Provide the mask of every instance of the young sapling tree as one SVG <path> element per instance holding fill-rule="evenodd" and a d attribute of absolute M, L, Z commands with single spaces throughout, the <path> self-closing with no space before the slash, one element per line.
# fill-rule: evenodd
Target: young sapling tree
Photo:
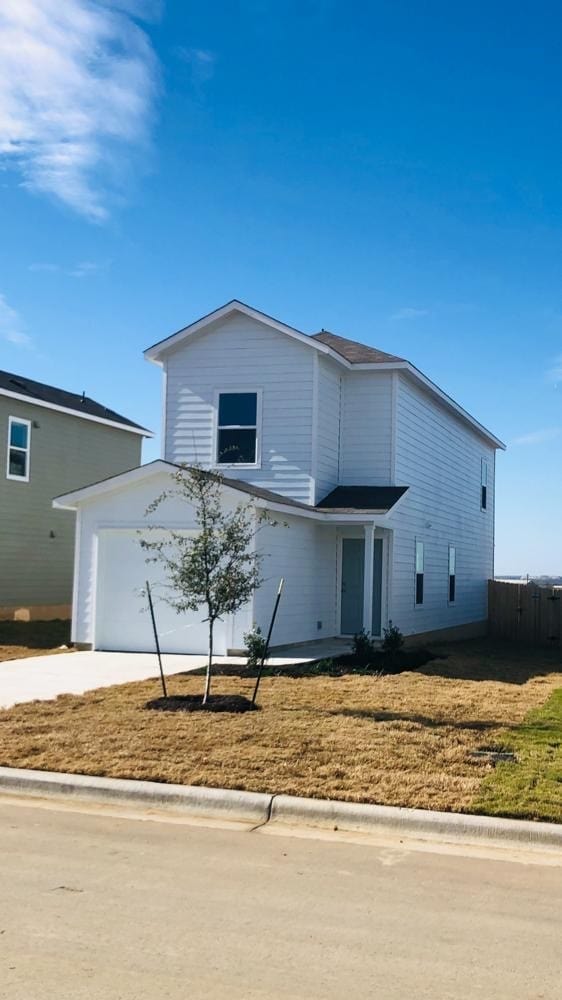
<path fill-rule="evenodd" d="M 229 510 L 222 504 L 223 490 L 221 477 L 196 466 L 182 466 L 171 476 L 172 486 L 161 493 L 147 508 L 146 515 L 153 515 L 167 500 L 179 500 L 190 507 L 190 521 L 194 518 L 198 530 L 194 535 L 150 524 L 139 542 L 147 554 L 147 562 L 158 562 L 164 566 L 167 582 L 165 601 L 179 614 L 204 608 L 208 625 L 208 655 L 203 705 L 208 702 L 211 688 L 214 628 L 217 620 L 234 613 L 244 606 L 261 583 L 261 556 L 256 550 L 254 541 L 263 521 L 267 519 L 266 512 L 258 509 L 253 501 L 244 502 Z"/>

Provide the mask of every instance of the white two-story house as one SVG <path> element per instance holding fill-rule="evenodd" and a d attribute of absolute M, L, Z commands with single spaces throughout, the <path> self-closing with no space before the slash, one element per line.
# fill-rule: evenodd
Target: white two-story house
<path fill-rule="evenodd" d="M 495 453 L 504 444 L 406 360 L 327 332 L 307 335 L 235 300 L 146 350 L 145 358 L 161 367 L 163 378 L 163 459 L 58 498 L 56 506 L 77 511 L 73 624 L 73 641 L 92 649 L 153 650 L 151 625 L 140 592 L 147 577 L 158 583 L 159 567 L 147 566 L 138 533 L 147 523 L 145 508 L 167 486 L 178 463 L 197 464 L 223 475 L 224 504 L 235 505 L 251 496 L 258 507 L 265 507 L 282 525 L 263 527 L 258 535 L 265 581 L 245 610 L 217 625 L 216 649 L 219 654 L 242 648 L 244 632 L 255 622 L 266 631 L 280 577 L 286 580 L 274 637 L 275 646 L 354 634 L 363 628 L 377 638 L 391 619 L 405 635 L 463 637 L 485 631 L 487 616 L 487 580 L 493 576 L 494 542 Z M 167 652 L 204 652 L 207 629 L 198 613 L 178 617 L 163 601 L 157 607 L 162 646 Z M 184 504 L 169 502 L 154 515 L 155 524 L 194 531 L 193 517 Z"/>

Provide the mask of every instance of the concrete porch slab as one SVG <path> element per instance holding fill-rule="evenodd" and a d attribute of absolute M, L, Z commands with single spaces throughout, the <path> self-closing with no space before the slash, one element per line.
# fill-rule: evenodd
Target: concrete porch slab
<path fill-rule="evenodd" d="M 50 700 L 61 694 L 81 694 L 88 690 L 157 677 L 158 663 L 155 653 L 133 653 L 90 651 L 69 652 L 0 662 L 0 708 L 8 708 L 15 704 L 36 700 Z M 317 643 L 277 650 L 268 660 L 270 667 L 309 662 L 342 652 L 342 646 L 336 641 L 322 640 Z M 165 674 L 169 675 L 198 669 L 206 664 L 205 655 L 186 655 L 164 654 L 162 658 Z M 245 664 L 245 657 L 219 657 L 214 658 L 217 664 Z"/>

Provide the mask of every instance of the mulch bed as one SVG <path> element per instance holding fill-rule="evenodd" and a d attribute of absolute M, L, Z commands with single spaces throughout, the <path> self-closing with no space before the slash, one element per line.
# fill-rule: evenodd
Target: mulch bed
<path fill-rule="evenodd" d="M 232 695 L 211 695 L 204 705 L 202 695 L 188 695 L 160 697 L 147 702 L 145 707 L 152 710 L 170 712 L 225 712 L 238 714 L 258 710 L 258 706 L 254 705 L 248 698 L 240 695 L 230 694 Z"/>
<path fill-rule="evenodd" d="M 300 678 L 324 676 L 339 677 L 348 675 L 375 676 L 393 674 L 415 670 L 436 659 L 446 659 L 444 655 L 437 655 L 424 648 L 410 648 L 391 655 L 378 651 L 365 663 L 352 654 L 343 654 L 338 657 L 300 664 L 296 663 L 283 666 L 266 666 L 263 671 L 263 677 L 279 677 Z M 238 665 L 224 665 L 214 664 L 213 669 L 213 676 L 253 678 L 257 676 L 258 670 Z M 203 674 L 206 668 L 201 668 L 193 673 Z"/>

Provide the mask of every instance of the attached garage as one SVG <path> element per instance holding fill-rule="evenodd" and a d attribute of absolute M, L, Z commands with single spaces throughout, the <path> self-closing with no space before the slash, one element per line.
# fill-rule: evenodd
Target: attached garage
<path fill-rule="evenodd" d="M 146 551 L 141 548 L 139 533 L 158 526 L 190 535 L 196 532 L 196 514 L 184 500 L 171 498 L 155 513 L 147 516 L 147 510 L 156 498 L 173 486 L 171 476 L 178 468 L 158 460 L 152 463 L 67 495 L 55 501 L 56 507 L 76 511 L 76 539 L 72 626 L 72 641 L 82 648 L 126 652 L 154 652 L 155 644 L 148 604 L 143 592 L 147 578 L 153 590 L 158 631 L 162 652 L 177 654 L 206 654 L 208 650 L 208 628 L 205 609 L 179 614 L 163 600 L 166 590 L 166 573 L 160 563 L 146 562 Z M 216 622 L 214 632 L 214 650 L 217 655 L 225 655 L 229 649 L 242 649 L 245 635 L 252 623 L 252 602 L 235 615 Z M 224 488 L 224 507 L 234 509 L 240 500 L 238 491 Z"/>
<path fill-rule="evenodd" d="M 146 579 L 150 581 L 155 607 L 155 615 L 162 652 L 170 653 L 206 653 L 208 648 L 208 627 L 205 621 L 205 609 L 179 614 L 164 600 L 167 588 L 162 567 L 154 563 L 146 563 L 146 554 L 140 545 L 138 531 L 131 528 L 98 530 L 98 545 L 97 589 L 95 607 L 94 645 L 96 649 L 135 652 L 153 651 L 155 647 L 152 625 L 146 598 L 142 593 Z M 219 621 L 215 624 L 214 639 L 217 654 L 225 654 L 227 646 L 227 623 Z"/>

